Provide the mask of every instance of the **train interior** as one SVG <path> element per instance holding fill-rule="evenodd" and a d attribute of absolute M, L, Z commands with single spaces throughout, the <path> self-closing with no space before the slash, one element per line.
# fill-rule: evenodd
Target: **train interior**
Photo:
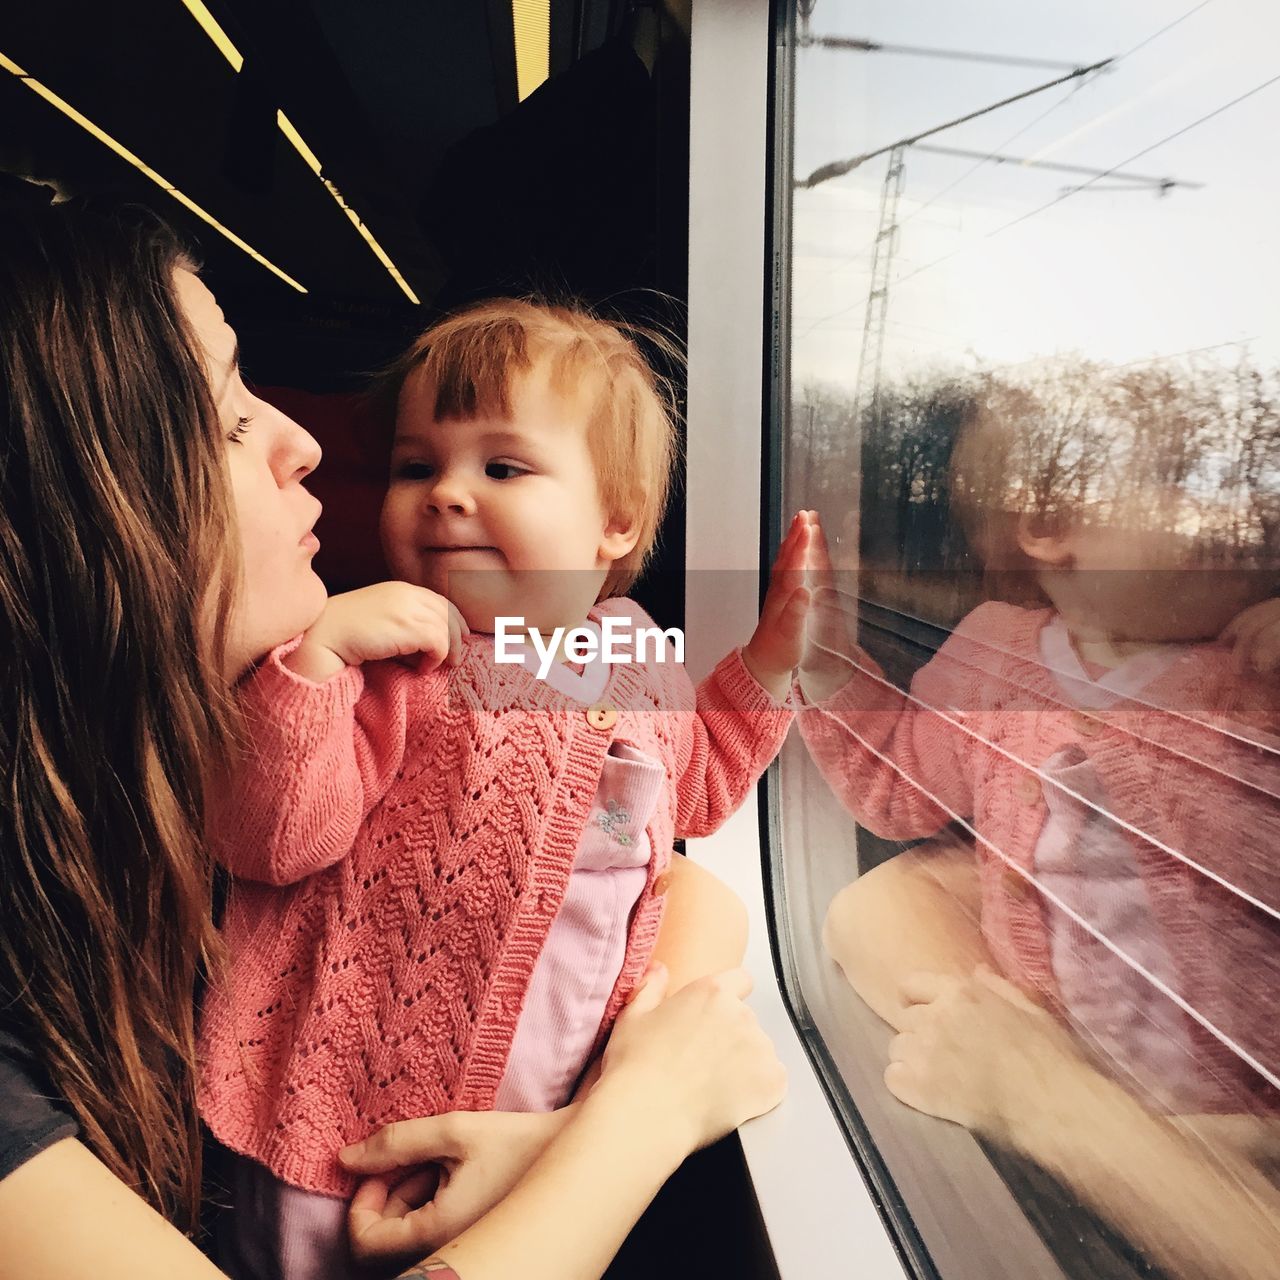
<path fill-rule="evenodd" d="M 245 379 L 318 437 L 326 457 L 310 486 L 324 504 L 317 568 L 332 593 L 385 578 L 377 529 L 388 442 L 370 382 L 428 324 L 467 302 L 501 294 L 577 300 L 669 336 L 689 363 L 649 351 L 686 410 L 678 479 L 638 600 L 663 627 L 686 627 L 694 675 L 751 631 L 778 540 L 795 510 L 819 511 L 831 553 L 822 588 L 856 603 L 825 637 L 825 658 L 915 706 L 934 689 L 950 729 L 1000 758 L 968 792 L 951 772 L 926 775 L 933 739 L 905 754 L 836 717 L 792 735 L 759 791 L 720 833 L 688 846 L 747 902 L 757 1007 L 792 1076 L 784 1107 L 689 1161 L 643 1218 L 609 1274 L 952 1280 L 1259 1280 L 1278 1275 L 1276 1100 L 1274 843 L 1280 802 L 1274 551 L 1280 531 L 1280 398 L 1270 230 L 1277 192 L 1257 149 L 1275 119 L 1267 59 L 1276 17 L 1254 0 L 1088 6 L 1070 19 L 1007 3 L 969 21 L 938 0 L 905 7 L 871 0 L 115 0 L 45 0 L 0 7 L 0 184 L 151 205 L 178 228 L 239 334 Z M 1059 1143 L 886 1089 L 894 1038 L 863 938 L 928 958 L 958 904 L 981 921 L 981 955 L 999 987 L 965 988 L 974 1009 L 996 1000 L 1002 1030 L 965 1042 L 972 1061 L 1024 1016 L 1096 1083 L 1099 1108 L 1073 1103 Z M 972 728 L 992 706 L 987 687 L 940 682 L 938 662 L 994 671 L 1015 645 L 994 622 L 1039 611 L 1047 633 L 1071 626 L 1070 681 L 1108 685 L 1106 699 L 1072 705 L 1060 679 L 1042 759 Z M 1157 684 L 1179 661 L 1225 673 L 1232 615 L 1198 624 L 1239 588 L 1238 664 L 1212 695 Z M 1097 879 L 1049 865 L 1071 830 L 1106 866 Z M 1023 812 L 1048 804 L 1045 834 L 1014 847 L 1012 796 Z M 1107 609 L 1124 616 L 1124 646 L 1078 641 Z M 1173 760 L 1125 800 L 1123 760 Z M 1024 678 L 999 705 L 1043 725 Z M 892 770 L 850 783 L 851 758 Z M 1165 630 L 1151 644 L 1140 628 L 1158 612 Z M 874 816 L 868 799 L 909 786 Z M 899 891 L 918 913 L 895 925 Z M 889 878 L 923 866 L 922 885 Z M 1135 730 L 1115 700 L 1147 717 Z"/>

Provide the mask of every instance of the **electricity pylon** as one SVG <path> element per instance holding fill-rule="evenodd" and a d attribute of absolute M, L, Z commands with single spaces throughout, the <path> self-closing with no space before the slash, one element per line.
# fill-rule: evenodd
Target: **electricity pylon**
<path fill-rule="evenodd" d="M 906 146 L 902 144 L 894 147 L 889 154 L 888 167 L 882 189 L 877 233 L 874 241 L 870 283 L 854 397 L 855 421 L 862 405 L 862 392 L 870 364 L 872 374 L 871 391 L 873 421 L 879 410 L 881 371 L 886 331 L 890 283 L 899 230 L 897 212 L 902 189 Z"/>

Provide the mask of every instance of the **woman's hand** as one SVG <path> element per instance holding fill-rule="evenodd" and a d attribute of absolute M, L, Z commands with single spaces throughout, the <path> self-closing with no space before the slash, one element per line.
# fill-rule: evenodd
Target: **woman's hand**
<path fill-rule="evenodd" d="M 982 966 L 967 980 L 922 972 L 902 984 L 909 1006 L 904 1030 L 893 1041 L 885 1081 L 893 1095 L 916 1109 L 954 1121 L 1020 1151 L 1056 1177 L 1167 1273 L 1189 1280 L 1249 1280 L 1274 1273 L 1280 1245 L 1280 1192 L 1239 1150 L 1265 1135 L 1244 1128 L 1245 1117 L 1213 1117 L 1223 1129 L 1203 1131 L 1200 1117 L 1172 1118 L 1154 1115 L 1082 1057 L 1067 1029 L 1013 986 Z M 1234 1128 L 1235 1142 L 1214 1144 Z"/>
<path fill-rule="evenodd" d="M 786 697 L 793 672 L 801 657 L 809 595 L 804 579 L 810 539 L 809 512 L 797 513 L 780 547 L 771 570 L 770 582 L 757 627 L 742 652 L 743 661 L 756 681 L 779 702 Z"/>
<path fill-rule="evenodd" d="M 366 1175 L 353 1198 L 347 1222 L 353 1256 L 360 1261 L 411 1261 L 462 1233 L 509 1193 L 565 1123 L 572 1107 L 554 1113 L 462 1112 L 389 1124 L 361 1143 L 342 1150 L 339 1159 L 350 1172 Z"/>
<path fill-rule="evenodd" d="M 616 1022 L 604 1053 L 602 1075 L 595 1092 L 632 1097 L 636 1112 L 652 1112 L 656 1126 L 673 1125 L 675 1141 L 685 1153 L 713 1143 L 749 1119 L 775 1108 L 785 1094 L 786 1074 L 770 1042 L 744 1001 L 752 986 L 751 977 L 742 968 L 697 979 L 666 1000 L 669 977 L 664 966 L 654 966 Z"/>
<path fill-rule="evenodd" d="M 1222 632 L 1221 639 L 1233 643 L 1235 660 L 1239 670 L 1243 671 L 1251 669 L 1263 674 L 1270 674 L 1280 670 L 1280 598 L 1271 598 L 1256 604 L 1237 615 Z"/>
<path fill-rule="evenodd" d="M 742 1002 L 752 983 L 742 969 L 697 980 L 666 1000 L 667 970 L 656 965 L 617 1020 L 605 1052 L 601 1079 L 586 1105 L 641 1117 L 642 1131 L 673 1152 L 672 1168 L 680 1156 L 722 1137 L 743 1122 L 776 1106 L 785 1091 L 785 1072 L 751 1011 Z M 551 1114 L 458 1113 L 391 1124 L 338 1156 L 346 1169 L 366 1176 L 354 1197 L 348 1218 L 353 1255 L 362 1262 L 411 1260 L 459 1235 L 508 1195 L 577 1110 L 576 1104 Z"/>
<path fill-rule="evenodd" d="M 453 666 L 461 661 L 463 641 L 470 629 L 453 604 L 435 592 L 400 581 L 390 581 L 331 597 L 319 619 L 308 630 L 301 644 L 284 660 L 292 671 L 319 682 L 349 665 L 421 653 L 421 668 L 430 670 L 447 661 Z"/>
<path fill-rule="evenodd" d="M 1053 1104 L 1058 1083 L 1080 1068 L 1089 1069 L 1070 1034 L 1050 1014 L 984 965 L 966 979 L 931 973 L 916 974 L 904 981 L 900 992 L 907 1007 L 900 1021 L 901 1030 L 890 1043 L 890 1061 L 883 1077 L 890 1092 L 907 1106 L 946 1119 L 1001 1141 L 1019 1145 L 1018 1136 L 1043 1108 Z"/>

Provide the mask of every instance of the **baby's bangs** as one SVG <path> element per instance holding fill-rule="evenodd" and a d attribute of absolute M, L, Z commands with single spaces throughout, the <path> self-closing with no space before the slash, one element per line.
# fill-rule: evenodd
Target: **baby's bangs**
<path fill-rule="evenodd" d="M 510 389 L 516 376 L 530 370 L 533 364 L 526 327 L 513 318 L 502 317 L 438 332 L 417 363 L 415 373 L 433 393 L 432 415 L 437 421 L 488 418 L 510 420 L 512 413 Z"/>

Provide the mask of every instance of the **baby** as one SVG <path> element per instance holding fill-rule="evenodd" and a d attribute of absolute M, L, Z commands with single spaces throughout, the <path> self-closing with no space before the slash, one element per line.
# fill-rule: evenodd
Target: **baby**
<path fill-rule="evenodd" d="M 956 821 L 974 838 L 974 852 L 913 849 L 860 878 L 837 898 L 827 920 L 826 944 L 873 1008 L 898 1025 L 898 982 L 910 969 L 969 970 L 984 959 L 1069 1022 L 1102 1067 L 1158 1109 L 1186 1113 L 1276 1110 L 1280 1034 L 1274 993 L 1280 989 L 1280 754 L 1275 681 L 1243 672 L 1222 634 L 1237 615 L 1255 653 L 1273 645 L 1280 570 L 1263 538 L 1225 548 L 1204 533 L 1224 526 L 1192 515 L 1185 487 L 1160 479 L 1159 458 L 1118 447 L 1095 467 L 1074 466 L 1101 447 L 1094 422 L 1090 441 L 1053 437 L 1043 449 L 996 404 L 978 402 L 963 429 L 952 461 L 952 499 L 989 571 L 1018 576 L 1040 597 L 1034 608 L 990 600 L 966 616 L 902 694 L 849 638 L 834 591 L 819 591 L 801 683 L 807 699 L 798 721 L 813 758 L 848 810 L 871 832 L 898 841 L 929 837 Z"/>
<path fill-rule="evenodd" d="M 783 583 L 803 566 L 807 532 L 798 520 L 783 547 L 758 630 L 695 691 L 667 642 L 643 662 L 625 641 L 651 622 L 625 595 L 655 543 L 675 446 L 669 400 L 635 344 L 613 327 L 578 311 L 509 300 L 478 305 L 428 331 L 400 361 L 390 379 L 398 410 L 381 534 L 394 581 L 334 598 L 307 634 L 271 654 L 243 686 L 253 750 L 219 810 L 216 848 L 235 878 L 224 928 L 230 957 L 226 980 L 211 990 L 204 1009 L 202 1112 L 218 1140 L 243 1156 L 236 1177 L 238 1232 L 270 1240 L 268 1268 L 290 1277 L 342 1274 L 344 1199 L 353 1188 L 335 1153 L 389 1121 L 459 1109 L 549 1111 L 567 1102 L 652 955 L 673 870 L 672 837 L 713 832 L 741 802 L 779 749 L 790 721 L 786 690 L 799 653 L 808 594 Z M 573 648 L 549 664 L 545 637 L 581 626 L 596 642 L 613 635 L 612 665 Z M 499 626 L 536 642 L 494 644 Z"/>

